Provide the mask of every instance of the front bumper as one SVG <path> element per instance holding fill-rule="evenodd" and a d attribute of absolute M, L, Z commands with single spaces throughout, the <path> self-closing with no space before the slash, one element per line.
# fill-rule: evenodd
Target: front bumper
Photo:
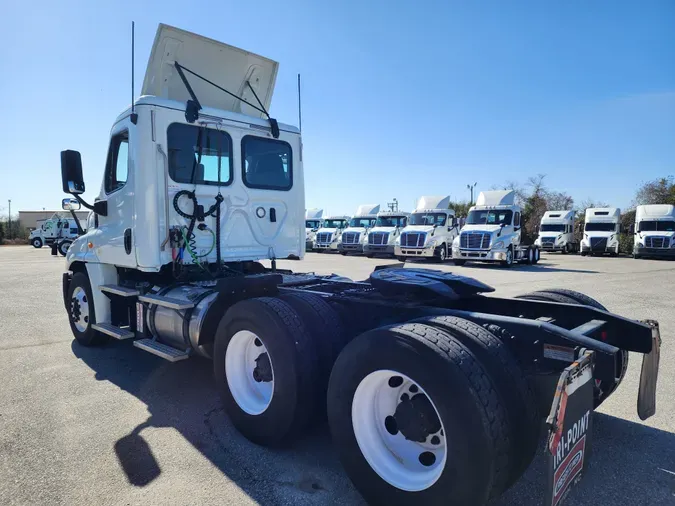
<path fill-rule="evenodd" d="M 378 254 L 395 255 L 395 249 L 394 245 L 375 245 L 367 244 L 363 246 L 363 252 L 366 254 Z"/>
<path fill-rule="evenodd" d="M 306 251 L 310 251 L 314 249 L 314 242 L 311 240 L 306 240 Z"/>
<path fill-rule="evenodd" d="M 339 243 L 337 246 L 337 250 L 340 252 L 347 252 L 362 253 L 364 249 L 364 248 L 363 244 L 347 244 Z"/>
<path fill-rule="evenodd" d="M 675 248 L 634 248 L 634 254 L 644 257 L 656 257 L 675 258 Z"/>
<path fill-rule="evenodd" d="M 338 243 L 334 242 L 326 244 L 327 243 L 315 243 L 314 245 L 314 249 L 317 250 L 336 251 L 338 248 Z"/>
<path fill-rule="evenodd" d="M 612 253 L 616 252 L 617 245 L 608 246 L 604 248 L 592 248 L 588 245 L 581 244 L 581 253 L 595 253 L 599 254 Z"/>
<path fill-rule="evenodd" d="M 507 250 L 472 250 L 457 248 L 454 247 L 452 257 L 454 259 L 472 261 L 484 261 L 488 262 L 495 261 L 506 261 L 506 254 Z"/>
<path fill-rule="evenodd" d="M 552 252 L 560 252 L 565 250 L 566 244 L 565 244 L 543 243 L 542 244 L 538 246 L 541 251 Z"/>
<path fill-rule="evenodd" d="M 435 256 L 435 251 L 436 245 L 422 248 L 402 247 L 398 245 L 394 247 L 395 256 L 414 257 L 418 257 L 431 258 Z"/>

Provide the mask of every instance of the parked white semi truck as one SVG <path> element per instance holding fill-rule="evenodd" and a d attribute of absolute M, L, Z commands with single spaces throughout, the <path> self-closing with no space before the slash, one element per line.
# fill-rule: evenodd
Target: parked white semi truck
<path fill-rule="evenodd" d="M 380 211 L 377 215 L 377 219 L 375 224 L 368 234 L 367 243 L 365 243 L 363 249 L 367 257 L 372 258 L 377 255 L 395 256 L 395 243 L 406 226 L 411 213 L 395 211 Z"/>
<path fill-rule="evenodd" d="M 51 218 L 38 221 L 38 227 L 30 232 L 29 237 L 30 244 L 37 248 L 41 248 L 46 245 L 51 246 L 54 242 L 58 243 L 58 250 L 64 257 L 73 240 L 78 237 L 79 233 L 77 222 L 75 219 L 62 217 L 55 213 Z"/>
<path fill-rule="evenodd" d="M 675 205 L 641 205 L 636 208 L 635 224 L 633 225 L 634 241 L 633 255 L 636 259 L 644 257 L 660 257 L 675 258 Z"/>
<path fill-rule="evenodd" d="M 395 242 L 395 255 L 399 260 L 404 262 L 408 259 L 417 258 L 433 259 L 439 262 L 444 262 L 449 256 L 452 243 L 459 231 L 458 223 L 453 210 L 448 208 L 450 201 L 450 196 L 423 196 L 418 200 L 416 208 L 407 220 L 407 224 Z"/>
<path fill-rule="evenodd" d="M 463 265 L 468 261 L 497 262 L 508 268 L 515 263 L 523 263 L 536 264 L 540 258 L 540 251 L 537 245 L 524 245 L 521 241 L 522 220 L 520 207 L 515 204 L 515 192 L 510 190 L 486 191 L 480 193 L 475 206 L 470 208 L 465 224 L 460 234 L 453 243 L 452 254 L 453 261 L 457 265 Z"/>
<path fill-rule="evenodd" d="M 621 210 L 618 208 L 590 208 L 585 211 L 585 221 L 583 237 L 581 241 L 581 255 L 603 255 L 608 253 L 612 256 L 618 256 L 619 252 L 619 238 L 621 231 Z"/>
<path fill-rule="evenodd" d="M 349 226 L 342 232 L 342 239 L 338 244 L 338 250 L 342 255 L 346 255 L 350 253 L 363 253 L 364 246 L 368 241 L 368 233 L 375 224 L 380 207 L 379 205 L 371 204 L 358 205 L 355 215 L 349 220 Z"/>
<path fill-rule="evenodd" d="M 306 251 L 313 251 L 315 247 L 316 232 L 321 228 L 323 222 L 322 217 L 323 213 L 323 209 L 310 209 L 306 211 L 305 218 L 306 247 Z"/>
<path fill-rule="evenodd" d="M 330 216 L 324 219 L 321 228 L 317 231 L 314 244 L 315 248 L 315 251 L 320 253 L 327 251 L 334 252 L 338 251 L 338 246 L 342 240 L 342 232 L 348 227 L 350 218 L 349 216 L 337 216 Z"/>
<path fill-rule="evenodd" d="M 575 239 L 574 229 L 575 219 L 575 212 L 571 210 L 566 211 L 546 211 L 541 220 L 535 245 L 545 252 L 553 252 L 557 251 L 565 254 L 579 251 L 579 244 Z"/>
<path fill-rule="evenodd" d="M 269 59 L 161 24 L 151 54 L 140 99 L 113 122 L 100 192 L 92 206 L 85 201 L 80 153 L 68 150 L 61 153 L 63 189 L 95 212 L 94 225 L 69 248 L 62 284 L 65 310 L 78 347 L 101 345 L 109 339 L 128 340 L 136 347 L 174 363 L 197 355 L 211 358 L 216 387 L 231 423 L 247 438 L 260 445 L 279 445 L 306 434 L 310 426 L 327 414 L 335 449 L 354 485 L 370 504 L 484 506 L 519 479 L 537 451 L 543 419 L 549 417 L 549 473 L 565 478 L 549 486 L 549 502 L 556 503 L 582 473 L 592 432 L 587 430 L 590 412 L 616 389 L 624 374 L 629 350 L 644 354 L 637 410 L 642 419 L 654 414 L 660 340 L 657 323 L 630 320 L 608 312 L 599 303 L 577 292 L 553 289 L 510 298 L 481 295 L 495 290 L 477 280 L 428 269 L 378 268 L 363 282 L 277 269 L 277 259 L 303 257 L 305 204 L 300 131 L 268 115 L 278 65 Z M 451 226 L 448 209 L 420 212 L 427 241 Z M 143 438 L 144 422 L 129 435 L 135 448 L 148 447 Z M 557 436 L 574 431 L 575 445 Z M 106 364 L 119 350 L 106 350 Z M 124 389 L 134 378 L 124 376 Z M 440 216 L 427 224 L 428 214 Z"/>

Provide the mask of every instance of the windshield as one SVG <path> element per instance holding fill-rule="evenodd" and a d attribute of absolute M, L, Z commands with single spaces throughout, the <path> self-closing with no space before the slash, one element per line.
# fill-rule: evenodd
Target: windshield
<path fill-rule="evenodd" d="M 616 231 L 617 224 L 613 223 L 600 223 L 596 222 L 596 223 L 591 222 L 585 224 L 585 231 L 595 231 L 612 232 Z"/>
<path fill-rule="evenodd" d="M 312 229 L 319 228 L 321 223 L 320 220 L 306 220 L 306 228 L 310 228 Z"/>
<path fill-rule="evenodd" d="M 653 231 L 670 232 L 675 232 L 675 221 L 641 221 L 639 224 L 638 231 L 641 232 Z"/>
<path fill-rule="evenodd" d="M 498 225 L 502 224 L 506 225 L 510 225 L 511 223 L 513 212 L 510 210 L 474 210 L 469 212 L 466 222 L 469 225 L 481 225 L 485 224 L 494 225 Z"/>
<path fill-rule="evenodd" d="M 376 218 L 352 218 L 349 223 L 349 227 L 362 228 L 366 228 L 371 227 L 375 224 Z"/>
<path fill-rule="evenodd" d="M 378 217 L 376 223 L 377 227 L 406 227 L 406 217 L 401 216 L 399 217 Z"/>
<path fill-rule="evenodd" d="M 323 227 L 326 228 L 342 228 L 346 225 L 346 220 L 339 219 L 336 219 L 332 220 L 325 220 Z"/>
<path fill-rule="evenodd" d="M 540 228 L 541 233 L 542 232 L 564 232 L 565 230 L 565 225 L 561 224 L 542 224 Z"/>
<path fill-rule="evenodd" d="M 410 225 L 445 226 L 447 217 L 445 213 L 413 213 L 410 217 L 408 224 Z"/>

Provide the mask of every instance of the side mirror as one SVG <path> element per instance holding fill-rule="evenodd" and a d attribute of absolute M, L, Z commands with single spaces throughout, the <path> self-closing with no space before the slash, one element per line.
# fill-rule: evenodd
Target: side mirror
<path fill-rule="evenodd" d="M 68 211 L 73 210 L 75 211 L 80 209 L 81 207 L 80 203 L 77 199 L 73 199 L 67 198 L 62 200 L 62 209 Z"/>
<path fill-rule="evenodd" d="M 79 151 L 67 150 L 61 152 L 61 162 L 62 188 L 64 193 L 75 194 L 81 194 L 85 192 L 85 185 L 82 172 L 81 156 Z"/>
<path fill-rule="evenodd" d="M 636 227 L 635 229 L 635 224 L 631 224 L 629 227 L 629 232 L 631 235 L 635 233 Z"/>

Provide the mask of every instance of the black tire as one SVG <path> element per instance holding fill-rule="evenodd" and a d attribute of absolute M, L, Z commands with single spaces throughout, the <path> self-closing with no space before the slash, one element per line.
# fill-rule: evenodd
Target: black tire
<path fill-rule="evenodd" d="M 406 262 L 407 257 L 403 256 L 398 256 L 400 257 L 396 257 L 396 258 L 399 262 L 404 263 Z"/>
<path fill-rule="evenodd" d="M 374 258 L 376 256 L 373 254 L 366 254 L 365 256 L 370 259 Z"/>
<path fill-rule="evenodd" d="M 601 392 L 596 392 L 596 407 L 606 400 L 618 387 L 623 380 L 627 371 L 629 360 L 629 352 L 624 350 L 619 350 L 619 358 L 621 365 L 620 374 L 617 381 L 610 384 L 606 382 L 601 381 L 597 386 Z M 606 307 L 594 299 L 580 292 L 567 289 L 561 289 L 555 288 L 532 293 L 549 293 L 561 295 L 575 301 L 580 304 L 585 305 L 604 311 L 608 311 Z"/>
<path fill-rule="evenodd" d="M 501 261 L 500 264 L 501 266 L 509 268 L 513 265 L 514 261 L 513 255 L 514 255 L 513 249 L 511 245 L 507 250 L 507 260 Z"/>
<path fill-rule="evenodd" d="M 426 506 L 481 505 L 496 494 L 508 473 L 509 456 L 508 421 L 503 403 L 484 368 L 466 347 L 441 330 L 421 324 L 403 324 L 396 326 L 379 328 L 360 335 L 345 348 L 336 362 L 330 379 L 328 395 L 328 418 L 333 441 L 343 466 L 353 483 L 369 504 L 387 505 L 422 504 Z M 441 419 L 451 451 L 447 452 L 446 466 L 436 481 L 426 489 L 412 492 L 402 490 L 392 485 L 373 470 L 363 455 L 355 436 L 352 421 L 352 404 L 355 392 L 362 380 L 371 373 L 379 370 L 392 370 L 406 375 L 420 385 L 431 399 Z"/>
<path fill-rule="evenodd" d="M 445 244 L 442 244 L 435 249 L 434 254 L 433 260 L 438 263 L 444 263 L 447 259 L 447 249 Z"/>
<path fill-rule="evenodd" d="M 91 285 L 88 276 L 83 272 L 74 273 L 69 285 L 67 293 L 68 308 L 67 308 L 70 326 L 72 333 L 79 344 L 89 347 L 105 344 L 110 337 L 93 329 L 92 326 L 96 321 Z M 87 324 L 85 329 L 81 332 L 76 326 L 76 322 L 80 322 L 79 318 L 83 318 L 79 310 L 79 304 L 74 296 L 74 292 L 79 286 L 84 292 L 89 314 L 87 320 L 82 321 Z"/>
<path fill-rule="evenodd" d="M 72 244 L 72 241 L 64 240 L 58 244 L 58 251 L 61 255 L 65 257 L 68 251 L 68 250 Z"/>
<path fill-rule="evenodd" d="M 32 246 L 37 249 L 39 249 L 43 247 L 43 242 L 41 238 L 39 237 L 37 237 L 31 240 L 31 242 Z"/>
<path fill-rule="evenodd" d="M 561 251 L 561 253 L 565 255 L 569 253 L 569 243 L 566 243 L 564 248 Z"/>
<path fill-rule="evenodd" d="M 477 358 L 491 377 L 493 384 L 507 411 L 510 428 L 511 456 L 512 460 L 505 489 L 514 484 L 526 470 L 535 456 L 540 438 L 540 422 L 536 396 L 522 369 L 503 341 L 484 328 L 477 324 L 464 319 L 451 316 L 424 317 L 416 321 L 444 330 L 468 348 Z"/>
<path fill-rule="evenodd" d="M 534 248 L 534 259 L 533 264 L 537 265 L 540 260 L 541 256 L 541 251 L 539 248 L 535 247 Z"/>
<path fill-rule="evenodd" d="M 347 256 L 348 253 L 346 251 L 342 251 L 339 253 L 343 256 Z"/>
<path fill-rule="evenodd" d="M 536 291 L 516 296 L 515 298 L 520 299 L 536 300 L 540 301 L 555 302 L 567 304 L 578 304 L 578 301 L 567 296 L 548 291 Z"/>
<path fill-rule="evenodd" d="M 318 361 L 317 406 L 317 411 L 325 419 L 325 412 L 326 392 L 330 375 L 334 362 L 345 345 L 345 333 L 339 315 L 328 303 L 319 296 L 309 293 L 287 293 L 278 297 L 289 304 L 297 313 L 301 319 L 312 341 L 317 354 Z"/>
<path fill-rule="evenodd" d="M 588 253 L 584 251 L 581 251 L 580 254 L 582 257 L 587 256 Z"/>
<path fill-rule="evenodd" d="M 215 337 L 213 359 L 216 386 L 222 398 L 226 412 L 237 430 L 254 443 L 267 446 L 281 445 L 298 437 L 314 418 L 317 393 L 318 362 L 311 338 L 302 319 L 288 303 L 277 298 L 261 297 L 238 302 L 228 309 L 218 327 Z M 234 398 L 228 384 L 225 367 L 227 348 L 233 336 L 240 330 L 248 330 L 256 334 L 267 350 L 273 368 L 274 380 L 274 392 L 269 405 L 264 411 L 256 415 L 249 414 L 241 408 Z"/>
<path fill-rule="evenodd" d="M 637 254 L 633 254 L 633 258 L 636 259 L 640 259 L 642 258 L 641 255 Z"/>
<path fill-rule="evenodd" d="M 466 264 L 466 260 L 453 260 L 454 264 L 454 265 L 459 266 L 464 266 Z"/>

